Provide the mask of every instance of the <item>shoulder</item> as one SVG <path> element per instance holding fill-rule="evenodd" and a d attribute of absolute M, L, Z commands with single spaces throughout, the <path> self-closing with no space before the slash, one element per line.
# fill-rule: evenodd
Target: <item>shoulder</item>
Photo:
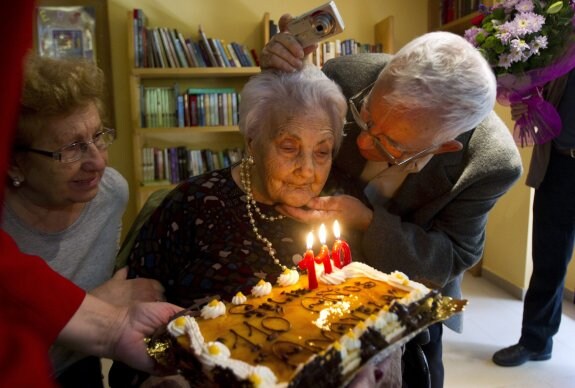
<path fill-rule="evenodd" d="M 328 61 L 323 65 L 322 69 L 324 73 L 341 87 L 344 94 L 349 97 L 368 85 L 374 82 L 381 71 L 393 56 L 381 53 L 367 53 L 337 57 Z"/>
<path fill-rule="evenodd" d="M 123 203 L 127 203 L 128 199 L 129 191 L 129 187 L 127 182 L 125 178 L 116 170 L 110 167 L 106 167 L 100 183 L 100 191 L 104 196 L 111 197 L 115 198 Z"/>
<path fill-rule="evenodd" d="M 475 161 L 481 165 L 480 168 L 490 171 L 497 171 L 502 173 L 506 173 L 515 177 L 519 177 L 522 172 L 522 160 L 517 146 L 509 129 L 493 110 L 487 118 L 482 121 L 474 131 L 469 142 L 469 150 Z"/>

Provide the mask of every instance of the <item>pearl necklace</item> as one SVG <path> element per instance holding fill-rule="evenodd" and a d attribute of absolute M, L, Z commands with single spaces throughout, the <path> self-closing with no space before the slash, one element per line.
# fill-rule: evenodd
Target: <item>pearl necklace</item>
<path fill-rule="evenodd" d="M 251 187 L 250 170 L 251 166 L 254 165 L 253 157 L 249 156 L 248 158 L 243 158 L 240 167 L 240 179 L 246 193 L 247 200 L 246 203 L 246 209 L 252 229 L 258 239 L 266 245 L 268 249 L 268 253 L 273 260 L 274 263 L 282 268 L 284 271 L 287 267 L 281 264 L 279 260 L 276 256 L 276 253 L 270 240 L 259 233 L 259 229 L 256 225 L 253 209 L 262 220 L 272 222 L 283 219 L 284 215 L 272 216 L 268 216 L 262 213 L 261 209 L 257 206 L 257 202 L 255 201 Z"/>

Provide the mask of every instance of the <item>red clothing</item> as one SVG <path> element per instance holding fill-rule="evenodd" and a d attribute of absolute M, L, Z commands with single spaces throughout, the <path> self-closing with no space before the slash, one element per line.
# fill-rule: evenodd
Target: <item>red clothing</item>
<path fill-rule="evenodd" d="M 21 253 L 12 239 L 4 232 L 0 231 L 0 387 L 55 387 L 54 381 L 50 377 L 50 365 L 47 354 L 48 349 L 59 333 L 79 307 L 85 296 L 85 292 L 63 277 L 51 270 L 45 262 L 39 258 Z M 0 73 L 2 89 L 0 96 L 0 182 L 6 182 L 6 172 L 17 114 L 18 104 L 21 87 L 23 59 L 32 42 L 32 26 L 34 2 L 29 0 L 6 2 L 1 10 L 5 16 L 0 24 L 0 45 L 3 51 L 3 58 L 0 62 Z M 3 198 L 3 189 L 0 189 L 0 204 Z"/>

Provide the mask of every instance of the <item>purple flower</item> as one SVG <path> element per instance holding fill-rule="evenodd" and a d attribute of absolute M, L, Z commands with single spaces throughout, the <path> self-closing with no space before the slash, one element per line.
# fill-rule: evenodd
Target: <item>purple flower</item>
<path fill-rule="evenodd" d="M 477 43 L 476 39 L 477 35 L 481 33 L 485 33 L 485 31 L 483 28 L 479 28 L 474 26 L 464 32 L 464 37 L 465 39 L 472 44 L 477 47 Z"/>
<path fill-rule="evenodd" d="M 516 16 L 512 23 L 516 29 L 516 36 L 524 36 L 531 33 L 539 32 L 545 23 L 545 17 L 531 12 L 527 12 L 525 13 L 521 13 Z"/>
<path fill-rule="evenodd" d="M 515 7 L 516 10 L 521 13 L 530 12 L 532 12 L 534 9 L 534 5 L 532 1 L 533 0 L 522 0 L 518 2 L 518 3 Z"/>

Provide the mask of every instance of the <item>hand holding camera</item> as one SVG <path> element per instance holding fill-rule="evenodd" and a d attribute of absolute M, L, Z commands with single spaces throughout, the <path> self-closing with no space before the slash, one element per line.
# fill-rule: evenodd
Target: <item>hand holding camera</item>
<path fill-rule="evenodd" d="M 288 31 L 293 35 L 304 48 L 315 44 L 320 41 L 342 32 L 344 29 L 344 24 L 334 1 L 329 2 L 291 20 L 287 27 Z"/>
<path fill-rule="evenodd" d="M 295 18 L 288 14 L 282 15 L 278 22 L 280 32 L 289 32 L 274 35 L 270 41 L 266 44 L 261 53 L 260 60 L 260 65 L 262 69 L 276 69 L 288 72 L 296 71 L 302 67 L 304 57 L 315 50 L 315 45 L 320 41 L 343 31 L 344 25 L 334 2 L 332 1 Z"/>

